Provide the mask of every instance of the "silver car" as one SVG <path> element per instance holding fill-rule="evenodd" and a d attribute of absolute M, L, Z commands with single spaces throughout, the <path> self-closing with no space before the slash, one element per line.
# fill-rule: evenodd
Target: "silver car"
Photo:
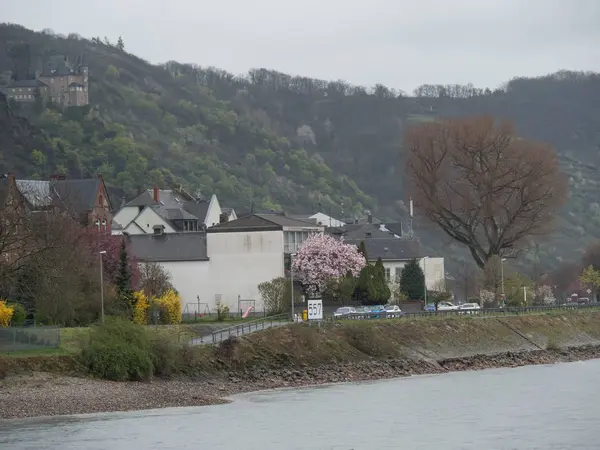
<path fill-rule="evenodd" d="M 333 313 L 334 318 L 340 318 L 356 312 L 355 308 L 351 307 L 340 307 Z"/>

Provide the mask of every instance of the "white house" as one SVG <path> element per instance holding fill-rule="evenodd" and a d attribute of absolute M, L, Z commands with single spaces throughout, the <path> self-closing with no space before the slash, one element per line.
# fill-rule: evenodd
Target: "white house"
<path fill-rule="evenodd" d="M 290 215 L 290 217 L 300 220 L 304 220 L 313 222 L 319 225 L 326 227 L 345 227 L 345 222 L 320 212 L 314 214 L 296 215 Z"/>
<path fill-rule="evenodd" d="M 184 312 L 214 312 L 217 302 L 228 305 L 233 312 L 253 305 L 257 312 L 265 309 L 258 291 L 258 284 L 286 275 L 286 269 L 289 265 L 291 254 L 296 252 L 311 233 L 323 233 L 324 227 L 276 214 L 254 214 L 208 228 L 205 233 L 201 232 L 132 235 L 128 237 L 134 255 L 142 262 L 157 262 L 171 273 L 172 282 L 181 295 Z"/>
<path fill-rule="evenodd" d="M 126 233 L 130 235 L 152 233 L 196 232 L 215 225 L 221 221 L 221 207 L 216 196 L 212 195 L 210 200 L 198 200 L 184 191 L 154 189 L 143 192 L 127 203 L 114 215 L 113 220 L 115 227 L 115 234 Z"/>
<path fill-rule="evenodd" d="M 381 232 L 381 234 L 376 230 L 368 233 L 363 239 L 344 239 L 344 242 L 358 246 L 362 242 L 364 242 L 368 258 L 370 263 L 374 263 L 381 258 L 385 271 L 388 282 L 399 281 L 404 267 L 407 263 L 413 259 L 417 259 L 424 272 L 426 285 L 428 290 L 438 290 L 444 286 L 445 278 L 444 257 L 429 257 L 422 255 L 421 249 L 418 241 L 410 239 L 403 239 L 395 237 L 388 237 L 389 233 Z"/>

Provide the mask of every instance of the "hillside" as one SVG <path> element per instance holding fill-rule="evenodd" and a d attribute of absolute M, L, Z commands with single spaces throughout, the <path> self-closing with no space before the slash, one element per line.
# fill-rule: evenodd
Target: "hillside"
<path fill-rule="evenodd" d="M 225 205 L 247 210 L 252 202 L 256 208 L 302 212 L 319 209 L 345 218 L 371 208 L 381 218 L 394 219 L 405 215 L 401 142 L 403 130 L 416 121 L 430 120 L 434 117 L 486 113 L 513 119 L 521 135 L 554 144 L 571 179 L 571 196 L 552 238 L 540 242 L 540 266 L 552 267 L 565 260 L 574 259 L 592 239 L 600 238 L 600 213 L 598 175 L 600 140 L 600 75 L 564 72 L 535 79 L 515 79 L 493 91 L 464 86 L 422 86 L 413 98 L 378 85 L 370 90 L 341 81 L 329 82 L 287 75 L 262 69 L 250 71 L 247 76 L 237 77 L 223 71 L 172 62 L 157 67 L 98 39 L 87 40 L 75 35 L 64 37 L 34 32 L 15 25 L 0 25 L 0 79 L 8 77 L 15 64 L 8 56 L 11 43 L 31 42 L 32 64 L 37 67 L 52 53 L 86 57 L 90 72 L 90 106 L 61 112 L 50 108 L 14 108 L 14 113 L 28 118 L 34 129 L 41 129 L 47 136 L 44 144 L 27 142 L 27 134 L 8 145 L 0 141 L 0 172 L 15 170 L 22 175 L 42 177 L 57 171 L 73 176 L 87 176 L 101 172 L 110 185 L 120 188 L 126 197 L 151 184 L 163 185 L 181 183 L 191 191 L 209 195 L 215 192 Z M 417 222 L 417 232 L 430 247 L 448 257 L 465 253 L 431 228 Z M 10 151 L 11 146 L 22 146 L 18 152 Z"/>

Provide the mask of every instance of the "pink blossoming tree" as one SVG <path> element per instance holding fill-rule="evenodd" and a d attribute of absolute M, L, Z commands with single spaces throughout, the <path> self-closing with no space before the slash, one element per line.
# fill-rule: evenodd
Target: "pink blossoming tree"
<path fill-rule="evenodd" d="M 295 278 L 302 284 L 303 288 L 308 295 L 315 295 L 324 291 L 327 284 L 333 280 L 340 280 L 350 272 L 355 278 L 359 275 L 361 270 L 366 264 L 366 260 L 354 245 L 345 244 L 341 241 L 329 235 L 323 234 L 312 234 L 304 243 L 294 258 L 292 265 Z"/>

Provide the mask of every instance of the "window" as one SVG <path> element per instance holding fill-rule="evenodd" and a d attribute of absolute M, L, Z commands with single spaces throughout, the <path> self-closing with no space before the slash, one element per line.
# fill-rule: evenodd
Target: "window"
<path fill-rule="evenodd" d="M 105 231 L 107 230 L 107 223 L 106 219 L 102 219 L 102 230 Z"/>
<path fill-rule="evenodd" d="M 400 283 L 403 268 L 401 267 L 396 267 L 395 270 L 395 279 L 397 283 Z"/>
<path fill-rule="evenodd" d="M 391 273 L 391 269 L 389 268 L 385 268 L 385 274 L 386 280 L 389 284 L 391 278 L 390 273 Z"/>
<path fill-rule="evenodd" d="M 100 221 L 98 218 L 95 222 L 95 224 L 97 228 L 98 231 L 100 231 Z"/>

